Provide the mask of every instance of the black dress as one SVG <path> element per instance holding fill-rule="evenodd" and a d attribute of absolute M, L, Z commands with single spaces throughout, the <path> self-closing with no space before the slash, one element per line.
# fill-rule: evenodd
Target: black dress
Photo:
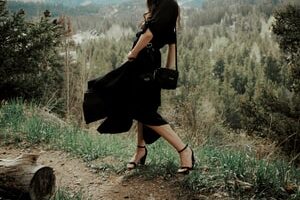
<path fill-rule="evenodd" d="M 134 61 L 127 61 L 119 67 L 102 77 L 92 80 L 88 82 L 88 91 L 86 92 L 83 107 L 86 124 L 101 119 L 105 119 L 101 124 L 97 130 L 101 133 L 119 133 L 128 131 L 132 124 L 133 118 L 145 125 L 150 125 L 157 126 L 169 123 L 161 117 L 157 110 L 161 103 L 161 88 L 149 78 L 148 74 L 152 74 L 155 69 L 161 66 L 161 55 L 159 49 L 165 45 L 175 43 L 176 38 L 175 31 L 176 22 L 178 14 L 178 4 L 173 0 L 160 0 L 154 11 L 151 19 L 147 20 L 141 30 L 136 35 L 136 39 L 133 44 L 133 48 L 140 36 L 148 29 L 152 32 L 153 38 L 149 44 L 144 49 L 140 51 L 137 57 Z M 146 143 L 152 143 L 158 139 L 159 135 L 144 125 L 143 133 Z"/>

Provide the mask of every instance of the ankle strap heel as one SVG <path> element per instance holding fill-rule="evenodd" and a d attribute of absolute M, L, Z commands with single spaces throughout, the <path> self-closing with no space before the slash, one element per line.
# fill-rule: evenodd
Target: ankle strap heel
<path fill-rule="evenodd" d="M 189 166 L 182 166 L 178 169 L 177 173 L 180 174 L 189 174 L 190 171 L 193 170 L 195 163 L 196 162 L 195 159 L 194 153 L 192 149 L 191 150 L 191 164 L 193 165 Z M 183 152 L 183 151 L 187 149 L 188 145 L 188 143 L 184 148 L 178 151 L 179 154 Z"/>
<path fill-rule="evenodd" d="M 135 168 L 139 165 L 145 165 L 146 158 L 148 153 L 146 146 L 143 146 L 137 145 L 137 148 L 141 148 L 145 149 L 145 153 L 143 157 L 139 158 L 141 159 L 137 161 L 132 161 L 127 164 L 127 169 L 130 170 L 134 169 Z"/>
<path fill-rule="evenodd" d="M 188 144 L 186 144 L 186 146 L 182 149 L 177 152 L 180 153 L 184 151 L 186 148 L 187 150 Z"/>

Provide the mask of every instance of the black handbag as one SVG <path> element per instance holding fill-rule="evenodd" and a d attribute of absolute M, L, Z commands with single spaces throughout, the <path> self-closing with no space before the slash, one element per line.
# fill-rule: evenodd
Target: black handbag
<path fill-rule="evenodd" d="M 154 81 L 163 89 L 176 89 L 177 87 L 178 77 L 179 75 L 178 70 L 171 69 L 167 68 L 159 68 L 155 70 L 153 76 Z"/>
<path fill-rule="evenodd" d="M 175 61 L 176 69 L 164 68 L 161 67 L 156 69 L 153 74 L 153 78 L 156 83 L 163 89 L 169 89 L 167 90 L 175 89 L 177 88 L 177 84 L 179 75 L 177 63 L 177 37 L 176 35 L 175 48 Z M 176 32 L 176 28 L 175 30 L 175 34 L 177 34 Z"/>

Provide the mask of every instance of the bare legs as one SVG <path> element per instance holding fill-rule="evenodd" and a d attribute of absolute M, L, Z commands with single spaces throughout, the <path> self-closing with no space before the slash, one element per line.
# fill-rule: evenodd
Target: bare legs
<path fill-rule="evenodd" d="M 167 125 L 157 126 L 148 126 L 151 128 L 164 138 L 164 139 L 168 141 L 168 143 L 172 145 L 177 151 L 179 151 L 185 148 L 186 145 L 185 145 L 181 139 L 174 131 L 169 124 L 165 124 Z M 192 167 L 192 158 L 191 160 L 192 155 L 192 151 L 190 148 L 186 148 L 185 150 L 180 153 L 179 152 L 181 162 L 181 166 L 190 167 Z"/>
<path fill-rule="evenodd" d="M 143 124 L 139 122 L 138 121 L 138 125 L 137 138 L 137 145 L 140 146 L 145 146 L 145 142 L 143 136 Z"/>
<path fill-rule="evenodd" d="M 146 146 L 143 136 L 143 127 L 142 123 L 138 122 L 137 140 L 137 145 L 136 152 L 127 165 L 127 169 L 132 169 L 136 167 L 136 166 L 143 157 L 144 156 L 146 155 L 146 148 L 142 148 Z"/>
<path fill-rule="evenodd" d="M 181 139 L 174 131 L 170 126 L 169 124 L 165 124 L 167 125 L 155 126 L 148 126 L 156 132 L 161 136 L 178 151 L 182 150 L 186 146 Z M 192 151 L 190 148 L 186 148 L 185 150 L 179 153 L 181 162 L 181 166 L 188 167 L 192 167 L 193 164 L 191 159 L 192 155 Z M 138 146 L 145 146 L 145 142 L 143 138 L 143 136 L 142 123 L 138 122 L 138 126 L 137 143 Z M 135 154 L 131 160 L 131 161 L 135 162 L 139 161 L 139 159 L 145 155 L 145 149 L 141 148 L 137 148 L 136 154 Z"/>

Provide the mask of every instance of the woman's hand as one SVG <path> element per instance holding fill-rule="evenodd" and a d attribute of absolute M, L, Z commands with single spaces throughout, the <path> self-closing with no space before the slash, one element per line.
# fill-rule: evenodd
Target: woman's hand
<path fill-rule="evenodd" d="M 136 44 L 132 50 L 128 53 L 127 57 L 128 61 L 132 61 L 137 58 L 138 55 L 141 50 L 146 47 L 148 43 L 152 40 L 153 36 L 153 35 L 149 29 L 147 29 L 139 38 Z"/>
<path fill-rule="evenodd" d="M 132 60 L 136 59 L 137 55 L 132 51 L 130 51 L 127 56 L 128 61 L 134 61 Z"/>

